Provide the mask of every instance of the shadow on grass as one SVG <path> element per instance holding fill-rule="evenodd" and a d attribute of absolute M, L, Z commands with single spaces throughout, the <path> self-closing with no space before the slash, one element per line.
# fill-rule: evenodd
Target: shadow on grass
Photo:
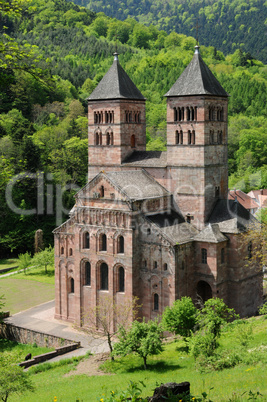
<path fill-rule="evenodd" d="M 17 264 L 18 262 L 18 260 L 16 259 L 1 259 L 0 262 L 0 266 L 3 265 L 7 265 L 11 264 L 9 265 Z"/>
<path fill-rule="evenodd" d="M 35 277 L 41 276 L 48 277 L 53 277 L 55 275 L 55 271 L 53 270 L 47 270 L 47 274 L 45 271 L 46 270 L 39 271 L 41 270 L 36 271 L 35 272 L 33 267 L 32 269 L 25 272 L 25 278 Z"/>
<path fill-rule="evenodd" d="M 0 352 L 9 351 L 13 351 L 11 350 L 19 344 L 16 342 L 5 339 L 0 339 Z"/>
<path fill-rule="evenodd" d="M 112 362 L 106 362 L 101 366 L 101 370 L 107 373 L 132 373 L 137 371 L 162 373 L 170 370 L 176 370 L 182 368 L 182 366 L 178 364 L 170 364 L 164 360 L 158 361 L 149 361 L 148 357 L 147 367 L 146 371 L 144 368 L 143 359 L 135 357 L 135 359 L 131 361 L 127 361 L 124 359 L 119 359 Z"/>

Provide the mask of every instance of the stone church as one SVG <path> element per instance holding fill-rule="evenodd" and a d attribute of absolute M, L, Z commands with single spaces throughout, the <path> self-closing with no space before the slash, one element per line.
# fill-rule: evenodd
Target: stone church
<path fill-rule="evenodd" d="M 167 151 L 146 151 L 146 132 L 145 99 L 121 66 L 116 52 L 111 67 L 88 99 L 88 183 L 75 196 L 76 202 L 70 213 L 69 219 L 55 230 L 56 318 L 87 325 L 86 312 L 90 305 L 96 306 L 105 294 L 113 295 L 117 304 L 138 296 L 142 316 L 152 319 L 159 315 L 178 298 L 189 295 L 194 301 L 200 296 L 204 301 L 212 297 L 219 297 L 242 316 L 253 315 L 262 301 L 262 273 L 255 267 L 247 267 L 245 257 L 253 252 L 253 244 L 242 244 L 240 235 L 254 218 L 235 200 L 228 200 L 227 141 L 227 113 L 228 95 L 204 62 L 196 45 L 193 59 L 165 96 L 167 100 Z"/>

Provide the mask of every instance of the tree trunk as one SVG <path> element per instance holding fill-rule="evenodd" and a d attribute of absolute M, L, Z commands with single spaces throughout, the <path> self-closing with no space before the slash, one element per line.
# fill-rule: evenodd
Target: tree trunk
<path fill-rule="evenodd" d="M 113 348 L 112 346 L 110 334 L 108 333 L 107 335 L 108 339 L 108 343 L 111 355 L 111 360 L 113 361 L 115 360 L 113 355 L 112 354 Z"/>
<path fill-rule="evenodd" d="M 147 363 L 146 365 L 147 361 L 147 356 L 143 356 L 144 368 L 146 371 L 147 367 Z"/>

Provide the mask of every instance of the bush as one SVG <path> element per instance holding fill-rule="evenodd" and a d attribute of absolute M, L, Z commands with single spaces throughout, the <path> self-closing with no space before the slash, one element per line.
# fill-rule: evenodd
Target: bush
<path fill-rule="evenodd" d="M 259 309 L 259 314 L 262 315 L 266 315 L 267 313 L 267 302 L 265 302 Z"/>

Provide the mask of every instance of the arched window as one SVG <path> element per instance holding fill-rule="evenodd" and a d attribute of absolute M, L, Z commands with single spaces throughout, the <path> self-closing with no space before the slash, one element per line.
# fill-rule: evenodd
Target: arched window
<path fill-rule="evenodd" d="M 175 108 L 173 108 L 174 116 L 174 121 L 177 121 L 177 109 Z"/>
<path fill-rule="evenodd" d="M 192 131 L 191 140 L 191 144 L 195 144 L 195 130 Z"/>
<path fill-rule="evenodd" d="M 123 267 L 120 267 L 119 270 L 119 292 L 124 292 L 125 290 L 125 272 Z"/>
<path fill-rule="evenodd" d="M 105 190 L 103 185 L 99 187 L 101 188 L 99 189 L 100 191 L 100 196 L 101 198 L 104 197 L 105 193 Z"/>
<path fill-rule="evenodd" d="M 197 107 L 195 107 L 194 110 L 194 120 L 197 121 Z"/>
<path fill-rule="evenodd" d="M 64 247 L 61 247 L 61 252 L 60 250 L 62 256 L 64 253 Z"/>
<path fill-rule="evenodd" d="M 175 144 L 179 144 L 179 134 L 178 130 L 176 130 L 175 135 Z"/>
<path fill-rule="evenodd" d="M 106 137 L 106 145 L 110 145 L 111 139 L 110 138 L 110 134 L 111 133 L 107 132 Z"/>
<path fill-rule="evenodd" d="M 164 271 L 167 271 L 168 270 L 168 266 L 167 263 L 164 263 L 163 267 Z"/>
<path fill-rule="evenodd" d="M 186 109 L 186 117 L 187 121 L 190 121 L 190 109 L 188 106 Z"/>
<path fill-rule="evenodd" d="M 157 261 L 154 261 L 154 269 L 157 269 Z"/>
<path fill-rule="evenodd" d="M 207 249 L 203 248 L 201 250 L 201 261 L 203 264 L 207 264 Z"/>
<path fill-rule="evenodd" d="M 84 232 L 83 237 L 83 248 L 85 249 L 89 249 L 90 247 L 90 236 L 88 232 Z"/>
<path fill-rule="evenodd" d="M 188 130 L 188 144 L 191 145 L 192 143 L 192 134 L 190 130 Z"/>
<path fill-rule="evenodd" d="M 102 263 L 100 267 L 100 289 L 103 290 L 108 290 L 108 267 L 106 263 Z"/>
<path fill-rule="evenodd" d="M 218 144 L 222 144 L 222 131 L 220 131 L 222 130 L 218 131 Z"/>
<path fill-rule="evenodd" d="M 136 144 L 135 146 L 135 135 L 132 135 L 131 138 L 131 147 L 134 148 L 135 148 Z"/>
<path fill-rule="evenodd" d="M 155 293 L 154 296 L 154 304 L 153 302 L 154 306 L 154 310 L 157 311 L 159 310 L 159 295 Z"/>
<path fill-rule="evenodd" d="M 223 264 L 225 261 L 225 250 L 223 247 L 221 250 L 221 263 Z"/>
<path fill-rule="evenodd" d="M 191 119 L 192 121 L 195 120 L 194 113 L 194 109 L 195 108 L 191 107 Z"/>
<path fill-rule="evenodd" d="M 124 253 L 124 238 L 123 236 L 119 236 L 117 240 L 117 245 L 118 253 Z"/>
<path fill-rule="evenodd" d="M 95 145 L 102 145 L 102 133 L 99 131 L 98 130 L 95 134 Z"/>
<path fill-rule="evenodd" d="M 106 234 L 101 234 L 99 240 L 99 247 L 100 251 L 106 251 L 107 249 L 107 241 Z"/>
<path fill-rule="evenodd" d="M 87 261 L 86 260 L 84 267 L 84 285 L 87 286 L 91 286 L 91 266 L 89 262 Z"/>
<path fill-rule="evenodd" d="M 210 144 L 213 144 L 214 142 L 214 131 L 212 130 L 210 130 Z"/>
<path fill-rule="evenodd" d="M 70 293 L 74 293 L 74 280 L 72 277 L 70 280 Z"/>
<path fill-rule="evenodd" d="M 146 269 L 147 265 L 147 260 L 144 260 L 144 266 Z"/>
<path fill-rule="evenodd" d="M 71 247 L 69 250 L 69 255 L 72 256 L 73 255 L 73 251 Z"/>

